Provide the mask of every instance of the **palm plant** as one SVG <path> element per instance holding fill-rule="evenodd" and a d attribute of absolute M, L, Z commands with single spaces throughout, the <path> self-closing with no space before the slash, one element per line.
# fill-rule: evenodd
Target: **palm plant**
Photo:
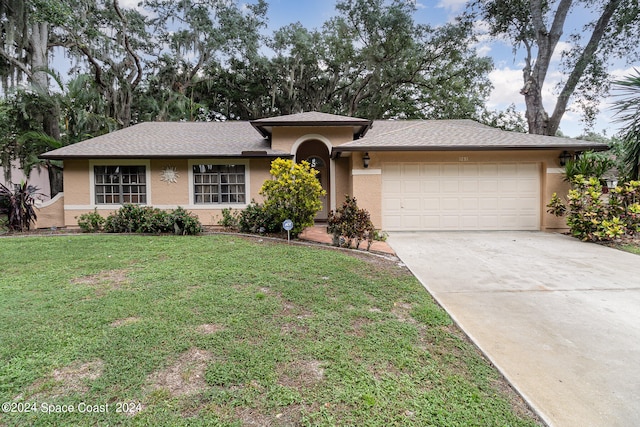
<path fill-rule="evenodd" d="M 640 70 L 634 69 L 635 75 L 629 75 L 620 80 L 613 82 L 615 89 L 620 90 L 619 99 L 615 101 L 613 107 L 618 116 L 617 121 L 623 123 L 624 127 L 621 131 L 621 136 L 623 147 L 623 155 L 622 160 L 625 167 L 624 173 L 626 178 L 632 180 L 638 180 L 640 176 Z"/>
<path fill-rule="evenodd" d="M 7 225 L 10 231 L 26 231 L 30 229 L 31 225 L 35 223 L 37 216 L 35 210 L 35 200 L 34 196 L 38 193 L 38 188 L 27 184 L 25 181 L 16 186 L 14 192 L 2 184 L 0 184 L 0 214 L 7 215 Z"/>

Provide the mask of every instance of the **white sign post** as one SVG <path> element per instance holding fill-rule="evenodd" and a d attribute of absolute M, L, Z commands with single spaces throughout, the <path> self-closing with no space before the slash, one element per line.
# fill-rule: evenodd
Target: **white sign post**
<path fill-rule="evenodd" d="M 290 232 L 293 228 L 293 224 L 292 220 L 288 219 L 286 219 L 282 224 L 283 228 L 287 231 L 288 239 L 288 245 L 290 242 Z"/>

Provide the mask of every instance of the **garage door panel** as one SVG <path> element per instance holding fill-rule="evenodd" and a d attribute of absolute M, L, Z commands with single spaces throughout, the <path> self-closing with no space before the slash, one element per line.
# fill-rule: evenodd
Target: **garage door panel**
<path fill-rule="evenodd" d="M 420 164 L 416 163 L 417 164 L 408 163 L 410 164 L 403 164 L 402 169 L 402 176 L 406 178 L 409 177 L 419 177 L 420 175 Z"/>
<path fill-rule="evenodd" d="M 464 194 L 468 194 L 469 193 L 473 194 L 477 194 L 479 190 L 479 184 L 477 180 L 472 180 L 468 178 L 465 178 L 461 183 L 460 187 L 460 191 Z"/>
<path fill-rule="evenodd" d="M 428 194 L 439 193 L 440 187 L 440 182 L 438 179 L 426 178 L 425 179 L 421 181 L 421 192 L 424 194 Z"/>
<path fill-rule="evenodd" d="M 403 215 L 403 224 L 404 224 L 412 229 L 419 229 L 421 226 L 421 215 Z"/>
<path fill-rule="evenodd" d="M 441 174 L 440 169 L 441 169 L 439 165 L 435 164 L 422 164 L 420 168 L 420 176 L 425 178 L 430 177 L 439 177 Z"/>
<path fill-rule="evenodd" d="M 460 225 L 462 229 L 469 230 L 473 230 L 478 228 L 479 224 L 479 217 L 477 216 L 461 216 L 460 219 Z"/>
<path fill-rule="evenodd" d="M 459 175 L 459 165 L 455 164 L 443 164 L 445 165 L 441 165 L 441 176 L 448 177 L 458 177 Z"/>
<path fill-rule="evenodd" d="M 401 187 L 404 194 L 411 193 L 417 194 L 421 192 L 421 184 L 419 180 L 404 180 L 402 185 Z"/>
<path fill-rule="evenodd" d="M 421 229 L 430 229 L 432 230 L 441 228 L 441 220 L 440 222 L 441 217 L 438 215 L 422 215 Z"/>
<path fill-rule="evenodd" d="M 383 229 L 392 230 L 539 230 L 540 204 L 540 166 L 534 163 L 464 163 L 454 164 L 418 163 L 394 163 L 383 163 L 382 182 Z"/>
<path fill-rule="evenodd" d="M 528 194 L 535 193 L 538 191 L 539 185 L 535 180 L 531 179 L 524 179 L 518 181 L 518 190 L 519 192 Z"/>
<path fill-rule="evenodd" d="M 514 197 L 512 198 L 504 197 L 506 198 L 501 198 L 499 204 L 499 210 L 502 211 L 518 211 L 521 203 L 520 199 Z"/>
<path fill-rule="evenodd" d="M 499 165 L 498 163 L 498 168 L 499 176 L 503 177 L 510 176 L 517 176 L 518 170 L 518 165 L 516 164 L 500 163 Z"/>
<path fill-rule="evenodd" d="M 479 172 L 479 177 L 497 177 L 498 175 L 498 165 L 496 164 L 480 164 L 478 168 Z"/>
<path fill-rule="evenodd" d="M 399 177 L 401 176 L 401 164 L 399 163 L 385 163 L 384 167 L 385 169 L 385 174 L 388 179 Z"/>
<path fill-rule="evenodd" d="M 471 177 L 475 178 L 478 177 L 479 173 L 479 165 L 475 164 L 462 164 L 460 170 L 460 175 L 464 177 Z"/>
<path fill-rule="evenodd" d="M 382 183 L 382 193 L 385 194 L 391 194 L 398 191 L 398 188 L 400 188 L 402 184 L 402 180 L 400 179 L 390 178 L 386 178 Z"/>
<path fill-rule="evenodd" d="M 478 189 L 480 193 L 493 193 L 497 192 L 499 188 L 499 184 L 497 179 L 492 179 L 488 180 L 483 178 L 479 180 L 478 185 Z"/>
<path fill-rule="evenodd" d="M 441 207 L 440 206 L 440 199 L 438 198 L 423 198 L 422 201 L 422 208 L 423 212 L 436 212 L 440 211 Z"/>
<path fill-rule="evenodd" d="M 442 199 L 441 200 L 441 211 L 453 211 L 457 212 L 460 208 L 459 198 L 444 198 Z"/>
<path fill-rule="evenodd" d="M 416 198 L 411 197 L 413 198 L 404 198 L 402 202 L 401 207 L 405 212 L 419 212 L 421 209 L 421 199 L 416 197 Z"/>
<path fill-rule="evenodd" d="M 395 213 L 396 211 L 399 212 L 401 211 L 402 199 L 399 197 L 392 198 L 390 197 L 386 197 L 388 198 L 383 198 L 382 202 L 382 206 L 383 212 Z"/>
<path fill-rule="evenodd" d="M 459 192 L 460 182 L 456 180 L 452 180 L 446 179 L 448 180 L 442 180 L 440 183 L 440 189 L 441 193 L 455 193 Z"/>
<path fill-rule="evenodd" d="M 461 208 L 465 211 L 471 210 L 475 212 L 478 211 L 479 207 L 479 202 L 477 198 L 465 198 L 461 199 Z"/>
<path fill-rule="evenodd" d="M 503 193 L 517 193 L 518 191 L 518 181 L 513 179 L 507 179 L 509 180 L 504 180 L 499 182 L 499 192 Z"/>
<path fill-rule="evenodd" d="M 450 215 L 449 216 L 445 216 L 441 217 L 441 225 L 442 229 L 451 230 L 455 230 L 460 228 L 458 216 L 454 216 Z"/>

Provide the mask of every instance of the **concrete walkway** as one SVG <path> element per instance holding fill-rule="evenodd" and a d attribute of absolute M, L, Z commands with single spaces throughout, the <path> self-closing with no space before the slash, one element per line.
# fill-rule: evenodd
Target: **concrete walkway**
<path fill-rule="evenodd" d="M 388 241 L 397 254 L 452 317 L 550 426 L 636 426 L 640 424 L 640 256 L 577 240 L 563 235 L 538 232 L 461 232 L 390 233 Z"/>

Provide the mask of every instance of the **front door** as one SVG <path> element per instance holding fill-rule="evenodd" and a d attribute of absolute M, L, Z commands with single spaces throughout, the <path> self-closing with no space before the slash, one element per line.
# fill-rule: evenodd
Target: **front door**
<path fill-rule="evenodd" d="M 317 156 L 312 156 L 306 159 L 312 168 L 316 169 L 318 172 L 317 177 L 322 187 L 327 193 L 328 183 L 327 177 L 328 173 L 326 163 L 321 157 Z M 323 195 L 325 196 L 321 196 L 322 208 L 316 216 L 315 220 L 326 220 L 328 217 L 328 199 L 327 195 Z"/>

